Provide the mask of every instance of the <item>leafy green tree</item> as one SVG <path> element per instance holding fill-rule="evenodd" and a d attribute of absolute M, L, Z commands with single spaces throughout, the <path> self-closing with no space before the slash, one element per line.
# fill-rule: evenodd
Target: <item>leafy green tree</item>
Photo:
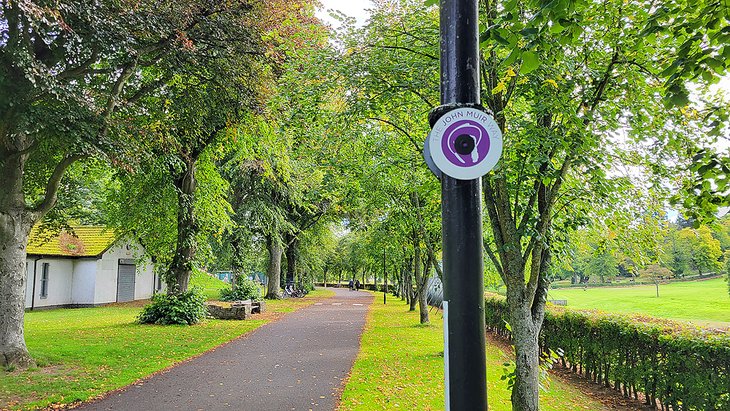
<path fill-rule="evenodd" d="M 233 246 L 233 265 L 238 267 L 245 258 L 244 253 L 248 250 L 243 245 L 253 238 L 257 238 L 263 250 L 268 253 L 265 268 L 268 280 L 266 298 L 279 298 L 283 234 L 291 229 L 285 215 L 284 206 L 290 200 L 285 187 L 275 178 L 276 172 L 266 172 L 262 161 L 250 160 L 243 156 L 234 156 L 224 165 L 224 173 L 230 184 L 230 193 L 229 197 L 233 210 L 234 226 L 225 234 L 225 242 Z M 275 137 L 265 123 L 259 123 L 256 134 L 263 144 L 274 142 Z M 260 154 L 258 158 L 266 158 Z"/>
<path fill-rule="evenodd" d="M 651 279 L 654 283 L 656 287 L 656 297 L 659 298 L 660 297 L 659 290 L 659 285 L 660 281 L 670 278 L 672 272 L 668 269 L 657 264 L 652 264 L 645 269 L 640 272 L 641 277 Z"/>
<path fill-rule="evenodd" d="M 591 258 L 585 266 L 585 274 L 592 278 L 598 277 L 600 279 L 600 283 L 605 283 L 607 278 L 613 278 L 619 276 L 618 261 L 611 253 L 606 251 L 604 247 L 599 246 L 595 251 Z"/>
<path fill-rule="evenodd" d="M 0 249 L 4 250 L 0 256 L 0 363 L 24 366 L 32 362 L 25 347 L 23 331 L 23 299 L 25 280 L 24 262 L 28 233 L 55 205 L 65 172 L 73 163 L 88 157 L 106 158 L 118 164 L 128 163 L 132 156 L 128 144 L 131 140 L 119 138 L 121 130 L 131 131 L 140 98 L 159 88 L 179 67 L 176 62 L 204 57 L 210 46 L 225 41 L 215 29 L 251 11 L 251 6 L 237 1 L 211 5 L 205 2 L 191 0 L 165 4 L 148 1 L 131 4 L 108 1 L 93 2 L 69 1 L 45 3 L 2 1 L 0 11 L 0 93 L 4 97 L 0 105 L 0 177 Z"/>
<path fill-rule="evenodd" d="M 569 5 L 488 1 L 483 3 L 484 32 L 482 53 L 483 103 L 493 111 L 505 135 L 505 154 L 498 168 L 483 180 L 486 207 L 494 233 L 495 244 L 487 252 L 504 277 L 517 358 L 516 377 L 511 399 L 515 410 L 538 410 L 538 348 L 536 343 L 543 319 L 545 295 L 556 229 L 570 225 L 577 213 L 564 213 L 567 199 L 574 195 L 584 200 L 610 194 L 611 178 L 606 172 L 611 166 L 612 153 L 622 153 L 621 146 L 612 141 L 612 132 L 621 128 L 628 129 L 628 138 L 634 141 L 653 141 L 660 147 L 662 156 L 680 156 L 682 152 L 698 152 L 697 143 L 682 138 L 682 132 L 700 128 L 672 105 L 686 105 L 682 75 L 688 65 L 681 47 L 687 38 L 666 29 L 655 21 L 671 17 L 653 9 L 643 2 L 609 2 L 598 8 L 589 2 L 574 2 Z M 702 68 L 705 57 L 696 56 L 692 63 Z M 710 56 L 719 56 L 718 48 L 704 48 Z M 709 81 L 717 81 L 718 73 L 706 71 Z M 690 41 L 693 50 L 703 48 L 696 42 Z M 690 159 L 677 162 L 686 166 Z"/>
<path fill-rule="evenodd" d="M 669 267 L 676 277 L 681 277 L 690 271 L 690 263 L 692 256 L 692 251 L 689 244 L 679 237 L 679 231 L 672 231 L 667 238 L 664 253 L 665 257 L 663 259 L 667 267 Z"/>
<path fill-rule="evenodd" d="M 141 190 L 134 178 L 139 179 L 143 189 L 152 187 L 161 192 L 167 192 L 168 203 L 148 204 L 143 207 L 117 207 L 118 228 L 143 231 L 159 238 L 162 233 L 167 233 L 166 240 L 175 240 L 161 244 L 164 248 L 154 250 L 158 263 L 167 266 L 164 272 L 169 294 L 186 292 L 201 247 L 210 243 L 204 240 L 214 234 L 219 235 L 230 223 L 229 215 L 230 207 L 226 199 L 227 185 L 219 174 L 215 163 L 232 147 L 239 147 L 247 142 L 237 125 L 261 106 L 260 95 L 255 79 L 265 80 L 266 67 L 261 62 L 264 50 L 260 37 L 263 29 L 251 18 L 257 15 L 248 6 L 243 15 L 227 18 L 216 15 L 206 29 L 205 41 L 188 45 L 199 51 L 193 59 L 182 56 L 174 61 L 177 73 L 167 78 L 160 89 L 140 98 L 145 110 L 139 113 L 137 124 L 148 141 L 144 148 L 145 159 L 140 163 L 143 173 L 127 178 L 122 190 L 131 195 Z M 113 198 L 116 203 L 127 204 L 134 198 Z M 157 213 L 156 226 L 149 226 L 150 214 Z M 156 70 L 171 69 L 157 66 Z"/>
<path fill-rule="evenodd" d="M 302 283 L 308 286 L 315 281 L 322 281 L 326 283 L 328 272 L 331 267 L 329 263 L 332 259 L 337 245 L 337 239 L 334 233 L 334 229 L 332 224 L 328 222 L 323 222 L 316 225 L 304 233 L 300 242 L 300 259 L 299 264 L 301 268 L 301 273 Z"/>
<path fill-rule="evenodd" d="M 730 216 L 726 215 L 714 224 L 711 226 L 713 237 L 719 241 L 721 249 L 724 251 L 730 249 Z"/>
<path fill-rule="evenodd" d="M 335 184 L 335 177 L 326 171 L 327 152 L 320 141 L 327 132 L 328 113 L 333 112 L 329 94 L 330 86 L 324 79 L 328 72 L 323 67 L 331 50 L 327 41 L 326 30 L 314 16 L 314 7 L 307 1 L 271 1 L 268 8 L 272 16 L 267 20 L 265 37 L 272 77 L 267 86 L 270 96 L 258 115 L 251 118 L 243 133 L 254 141 L 246 153 L 235 153 L 225 162 L 226 175 L 230 182 L 235 226 L 227 235 L 234 245 L 245 243 L 245 238 L 253 235 L 260 244 L 268 250 L 267 272 L 269 280 L 267 298 L 278 298 L 279 294 L 283 253 L 287 256 L 286 267 L 288 277 L 292 282 L 298 271 L 297 266 L 300 261 L 310 262 L 317 257 L 301 255 L 300 244 L 307 231 L 326 222 L 326 215 L 333 203 L 330 189 Z"/>
<path fill-rule="evenodd" d="M 686 275 L 692 271 L 697 271 L 701 277 L 705 273 L 716 271 L 722 268 L 719 260 L 722 255 L 719 241 L 712 237 L 712 233 L 708 227 L 703 225 L 697 229 L 689 228 L 685 228 L 671 233 L 667 240 L 666 253 L 669 266 L 676 275 Z"/>
<path fill-rule="evenodd" d="M 186 291 L 198 248 L 203 242 L 199 241 L 202 233 L 210 234 L 222 231 L 229 222 L 227 213 L 230 207 L 225 197 L 227 186 L 218 173 L 214 161 L 236 139 L 242 137 L 236 128 L 228 127 L 242 119 L 252 107 L 250 83 L 247 76 L 252 64 L 243 59 L 234 62 L 229 56 L 223 64 L 221 60 L 214 61 L 198 73 L 192 72 L 172 79 L 160 93 L 149 97 L 148 106 L 160 109 L 148 109 L 149 114 L 142 129 L 159 144 L 150 147 L 150 156 L 142 168 L 145 173 L 137 175 L 143 187 L 154 187 L 159 191 L 168 191 L 167 197 L 175 201 L 131 208 L 124 206 L 117 209 L 119 215 L 133 214 L 122 219 L 121 227 L 133 230 L 145 221 L 144 230 L 156 231 L 152 235 L 157 236 L 166 231 L 173 231 L 174 245 L 164 250 L 156 250 L 159 263 L 168 263 L 166 275 L 168 292 L 177 293 Z M 121 189 L 130 194 L 140 191 L 132 176 Z M 155 210 L 161 214 L 154 229 L 146 224 Z M 128 204 L 132 198 L 122 199 L 114 198 L 116 204 Z M 165 218 L 175 214 L 175 219 L 171 221 Z M 214 81 L 206 80 L 212 74 Z M 166 206 L 173 209 L 165 212 Z M 207 183 L 202 188 L 199 183 Z"/>
<path fill-rule="evenodd" d="M 690 246 L 692 250 L 692 254 L 691 261 L 692 267 L 698 271 L 701 277 L 703 273 L 712 272 L 720 269 L 720 265 L 719 260 L 722 255 L 719 241 L 713 238 L 708 227 L 704 225 L 695 230 L 685 229 L 679 232 L 680 237 L 686 241 Z"/>
<path fill-rule="evenodd" d="M 700 42 L 672 32 L 679 29 L 671 18 L 689 6 L 684 3 L 659 11 L 644 2 L 608 2 L 598 8 L 591 2 L 553 3 L 494 1 L 481 2 L 483 18 L 481 76 L 483 83 L 482 103 L 491 109 L 504 133 L 505 149 L 500 165 L 481 182 L 491 231 L 485 251 L 505 283 L 517 358 L 512 402 L 514 410 L 538 410 L 538 335 L 542 323 L 546 290 L 557 239 L 584 223 L 590 203 L 617 201 L 617 187 L 628 184 L 628 179 L 614 176 L 608 170 L 624 161 L 639 164 L 656 173 L 655 183 L 675 164 L 679 173 L 693 162 L 685 153 L 696 154 L 714 140 L 702 132 L 701 119 L 691 110 L 673 108 L 675 104 L 686 105 L 684 82 L 690 75 L 687 70 L 704 73 L 703 82 L 717 81 L 718 73 L 705 68 L 715 65 L 725 70 L 724 60 L 713 61 L 723 53 L 717 41 L 707 49 Z M 382 49 L 379 59 L 365 59 L 350 73 L 353 80 L 370 79 L 367 85 L 359 83 L 348 96 L 362 107 L 360 118 L 388 125 L 408 139 L 417 151 L 424 132 L 414 125 L 415 113 L 425 113 L 435 102 L 438 38 L 436 11 L 420 2 L 402 0 L 378 5 L 370 22 L 384 35 L 347 44 L 342 48 L 353 54 Z M 698 31 L 719 40 L 722 30 L 715 28 Z M 621 130 L 626 130 L 625 145 L 613 137 Z M 391 98 L 390 106 L 377 98 L 381 93 Z M 379 68 L 378 61 L 401 62 Z M 370 113 L 386 113 L 389 117 L 374 116 Z M 382 106 L 394 109 L 377 111 Z"/>
<path fill-rule="evenodd" d="M 347 90 L 345 119 L 356 118 L 362 121 L 348 126 L 347 134 L 359 137 L 348 142 L 348 150 L 340 159 L 339 169 L 347 175 L 353 200 L 347 206 L 353 220 L 371 233 L 386 233 L 391 242 L 397 245 L 388 254 L 399 257 L 395 272 L 402 292 L 414 309 L 418 304 L 421 323 L 429 322 L 426 294 L 431 268 L 441 275 L 439 256 L 441 246 L 440 211 L 440 193 L 438 181 L 424 164 L 422 156 L 423 140 L 428 131 L 428 124 L 423 120 L 428 112 L 438 104 L 438 44 L 433 25 L 423 23 L 423 19 L 437 19 L 437 10 L 420 7 L 414 12 L 401 10 L 398 2 L 393 2 L 394 7 L 389 3 L 378 4 L 365 28 L 346 27 L 341 37 L 342 47 L 347 51 L 339 66 L 343 85 Z M 382 242 L 372 241 L 369 247 L 374 258 L 382 251 Z"/>

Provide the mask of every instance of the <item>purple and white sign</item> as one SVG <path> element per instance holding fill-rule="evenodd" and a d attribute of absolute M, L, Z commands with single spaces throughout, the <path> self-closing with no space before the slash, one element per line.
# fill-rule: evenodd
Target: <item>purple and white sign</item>
<path fill-rule="evenodd" d="M 501 156 L 502 148 L 502 135 L 496 123 L 489 114 L 473 108 L 464 108 L 451 111 L 440 118 L 429 135 L 428 143 L 431 156 L 435 165 L 444 173 L 454 178 L 465 180 L 475 179 L 484 175 L 494 167 Z"/>

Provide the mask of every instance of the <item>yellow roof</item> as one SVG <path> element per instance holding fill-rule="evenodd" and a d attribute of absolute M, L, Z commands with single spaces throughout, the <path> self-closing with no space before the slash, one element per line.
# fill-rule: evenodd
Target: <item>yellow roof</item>
<path fill-rule="evenodd" d="M 75 257 L 97 257 L 105 251 L 117 240 L 117 236 L 114 231 L 105 227 L 97 226 L 72 226 L 72 232 L 68 232 L 64 230 L 58 233 L 41 232 L 36 225 L 31 232 L 27 249 L 27 254 L 32 255 L 64 256 Z"/>

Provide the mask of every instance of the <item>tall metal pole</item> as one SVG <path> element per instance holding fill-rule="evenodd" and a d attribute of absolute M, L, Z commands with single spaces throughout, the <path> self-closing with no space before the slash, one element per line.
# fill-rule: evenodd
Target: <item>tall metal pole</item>
<path fill-rule="evenodd" d="M 444 276 L 446 407 L 450 411 L 487 410 L 484 297 L 483 274 L 481 179 L 469 180 L 458 180 L 443 174 L 441 178 L 442 188 L 442 216 Z M 441 102 L 444 108 L 480 104 L 478 8 L 478 0 L 440 0 L 441 68 Z"/>

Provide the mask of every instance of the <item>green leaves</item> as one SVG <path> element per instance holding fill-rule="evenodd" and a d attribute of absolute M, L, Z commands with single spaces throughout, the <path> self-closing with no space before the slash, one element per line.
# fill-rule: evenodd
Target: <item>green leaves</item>
<path fill-rule="evenodd" d="M 681 192 L 675 195 L 672 199 L 673 204 L 681 205 L 685 208 L 688 215 L 700 222 L 713 221 L 720 207 L 730 205 L 730 159 L 709 149 L 701 149 L 692 159 L 689 169 L 693 177 L 684 182 Z"/>
<path fill-rule="evenodd" d="M 220 290 L 220 301 L 242 301 L 249 300 L 256 301 L 261 298 L 261 290 L 257 283 L 245 276 L 238 274 L 234 282 L 234 288 L 225 288 Z"/>
<path fill-rule="evenodd" d="M 539 58 L 537 53 L 532 51 L 527 51 L 522 53 L 521 58 L 522 56 L 522 63 L 520 67 L 520 74 L 528 74 L 537 69 L 540 65 Z"/>
<path fill-rule="evenodd" d="M 156 293 L 152 298 L 152 302 L 143 308 L 138 317 L 138 322 L 142 324 L 177 325 L 193 325 L 198 323 L 204 319 L 207 314 L 207 309 L 205 305 L 205 298 L 200 290 L 195 289 L 175 295 Z"/>

